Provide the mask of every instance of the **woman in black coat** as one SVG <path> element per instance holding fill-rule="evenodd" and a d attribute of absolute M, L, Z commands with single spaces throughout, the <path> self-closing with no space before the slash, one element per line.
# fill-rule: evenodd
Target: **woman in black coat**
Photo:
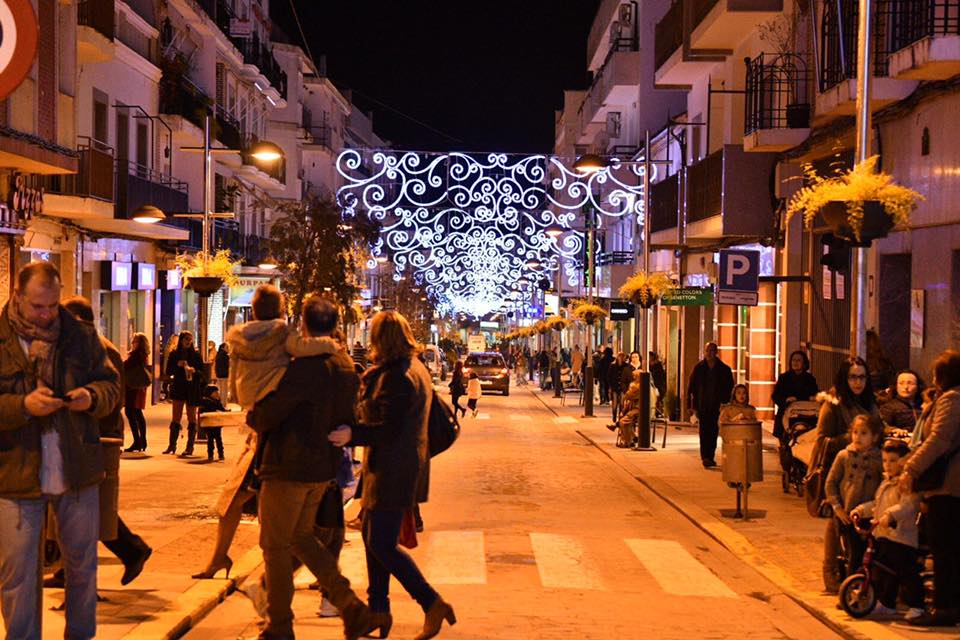
<path fill-rule="evenodd" d="M 466 409 L 459 404 L 459 399 L 466 394 L 466 386 L 463 371 L 463 362 L 459 360 L 455 364 L 449 385 L 453 406 L 455 414 L 460 411 L 465 418 L 466 413 Z"/>
<path fill-rule="evenodd" d="M 186 406 L 188 424 L 188 441 L 182 456 L 192 456 L 197 429 L 197 417 L 203 389 L 205 385 L 204 372 L 204 365 L 201 355 L 194 345 L 193 334 L 189 331 L 182 331 L 179 335 L 177 348 L 168 357 L 165 374 L 170 378 L 169 396 L 172 401 L 172 415 L 170 427 L 168 448 L 162 453 L 169 454 L 175 453 L 177 441 L 179 437 L 183 412 Z"/>
<path fill-rule="evenodd" d="M 352 428 L 345 427 L 331 433 L 329 439 L 339 446 L 349 444 L 368 447 L 362 470 L 362 531 L 367 560 L 369 605 L 376 617 L 376 626 L 384 636 L 392 624 L 389 608 L 389 580 L 393 575 L 425 612 L 424 627 L 418 639 L 432 638 L 439 633 L 443 620 L 452 625 L 456 620 L 453 610 L 427 582 L 411 557 L 397 546 L 401 525 L 418 503 L 426 501 L 429 484 L 428 420 L 433 391 L 431 377 L 425 366 L 416 357 L 419 347 L 405 318 L 397 312 L 387 311 L 374 316 L 370 332 L 371 355 L 375 364 L 363 374 L 358 411 L 358 424 Z"/>
<path fill-rule="evenodd" d="M 798 350 L 791 353 L 789 361 L 790 369 L 779 376 L 774 387 L 772 398 L 777 409 L 775 417 L 774 432 L 775 437 L 782 440 L 785 432 L 783 424 L 783 414 L 789 404 L 798 400 L 814 400 L 819 390 L 816 379 L 809 373 L 810 363 L 805 351 Z"/>

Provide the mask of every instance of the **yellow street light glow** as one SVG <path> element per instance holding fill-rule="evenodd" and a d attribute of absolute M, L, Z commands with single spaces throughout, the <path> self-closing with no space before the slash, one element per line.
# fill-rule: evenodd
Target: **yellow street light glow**
<path fill-rule="evenodd" d="M 160 209 L 152 205 L 144 204 L 134 210 L 132 217 L 133 221 L 144 224 L 154 224 L 166 219 L 166 214 Z"/>

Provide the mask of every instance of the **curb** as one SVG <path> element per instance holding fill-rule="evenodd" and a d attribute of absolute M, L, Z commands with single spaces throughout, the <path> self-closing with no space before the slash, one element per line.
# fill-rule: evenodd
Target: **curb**
<path fill-rule="evenodd" d="M 820 595 L 801 590 L 791 575 L 775 563 L 770 561 L 745 537 L 700 507 L 684 499 L 681 494 L 668 484 L 656 478 L 645 477 L 615 459 L 605 448 L 578 428 L 575 432 L 690 522 L 772 583 L 799 606 L 832 630 L 844 637 L 853 640 L 905 640 L 905 636 L 899 634 L 884 625 L 871 621 L 852 621 L 840 610 L 823 608 L 811 603 L 811 599 L 820 597 Z"/>

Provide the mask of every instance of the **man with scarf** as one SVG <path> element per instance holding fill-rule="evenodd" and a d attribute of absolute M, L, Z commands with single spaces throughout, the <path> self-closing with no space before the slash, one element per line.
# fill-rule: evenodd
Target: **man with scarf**
<path fill-rule="evenodd" d="M 49 503 L 56 518 L 65 567 L 66 638 L 91 639 L 96 635 L 96 586 L 99 503 L 98 485 L 105 475 L 98 423 L 118 404 L 120 393 L 118 373 L 111 365 L 93 327 L 77 320 L 59 304 L 61 281 L 58 270 L 48 262 L 36 262 L 18 272 L 15 293 L 0 315 L 0 596 L 7 638 L 41 639 L 40 560 L 38 556 L 46 509 Z"/>

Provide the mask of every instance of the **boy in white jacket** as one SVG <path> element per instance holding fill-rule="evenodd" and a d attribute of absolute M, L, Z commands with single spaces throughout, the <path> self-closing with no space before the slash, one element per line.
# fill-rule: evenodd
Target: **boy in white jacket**
<path fill-rule="evenodd" d="M 879 613 L 895 613 L 898 591 L 901 586 L 903 599 L 908 608 L 905 619 L 909 620 L 923 613 L 923 585 L 920 577 L 917 520 L 920 499 L 916 493 L 902 494 L 899 489 L 899 477 L 909 450 L 908 445 L 900 440 L 888 439 L 882 449 L 882 459 L 884 479 L 876 491 L 874 500 L 862 504 L 852 510 L 851 515 L 857 515 L 863 518 L 873 518 L 873 534 L 875 538 L 875 554 L 879 562 L 893 570 L 896 575 L 880 570 L 874 572 L 874 587 L 877 592 L 879 603 L 875 611 Z"/>

